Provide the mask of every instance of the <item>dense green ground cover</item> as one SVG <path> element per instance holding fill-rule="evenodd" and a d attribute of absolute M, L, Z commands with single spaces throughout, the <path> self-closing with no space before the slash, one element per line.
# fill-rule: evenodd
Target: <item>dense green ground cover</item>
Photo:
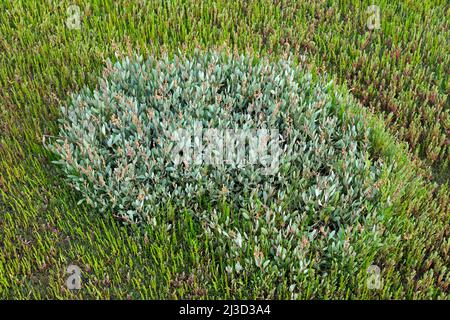
<path fill-rule="evenodd" d="M 172 210 L 154 215 L 159 219 L 172 222 L 172 229 L 122 227 L 115 221 L 98 215 L 88 206 L 77 206 L 78 196 L 64 184 L 59 171 L 51 164 L 52 156 L 43 147 L 42 136 L 57 134 L 56 120 L 59 116 L 59 105 L 65 101 L 70 93 L 85 85 L 93 85 L 107 58 L 121 57 L 137 50 L 144 55 L 179 49 L 190 52 L 195 46 L 208 47 L 225 43 L 242 52 L 278 57 L 290 51 L 312 72 L 327 72 L 339 85 L 336 89 L 346 96 L 347 88 L 360 104 L 349 104 L 347 114 L 359 113 L 373 130 L 371 138 L 373 156 L 383 158 L 387 164 L 397 164 L 386 171 L 381 187 L 382 199 L 390 204 L 372 225 L 380 230 L 383 246 L 376 248 L 364 246 L 364 238 L 353 245 L 365 262 L 356 266 L 331 259 L 326 273 L 316 274 L 295 289 L 299 298 L 448 298 L 449 271 L 448 144 L 449 116 L 448 102 L 449 80 L 449 8 L 446 1 L 381 1 L 381 29 L 369 32 L 366 27 L 368 1 L 316 1 L 312 3 L 292 1 L 180 1 L 142 1 L 46 2 L 16 1 L 0 5 L 0 297 L 5 298 L 110 298 L 276 297 L 291 298 L 291 293 L 284 282 L 273 288 L 262 288 L 259 273 L 235 282 L 228 276 L 214 240 L 203 233 L 198 223 L 187 214 Z M 77 293 L 69 292 L 65 287 L 66 269 L 69 264 L 79 265 L 83 272 L 83 288 Z M 382 272 L 383 285 L 381 290 L 369 290 L 366 285 L 367 265 L 377 264 Z M 68 15 L 67 7 L 76 3 L 81 10 L 81 30 L 69 29 L 65 24 Z"/>

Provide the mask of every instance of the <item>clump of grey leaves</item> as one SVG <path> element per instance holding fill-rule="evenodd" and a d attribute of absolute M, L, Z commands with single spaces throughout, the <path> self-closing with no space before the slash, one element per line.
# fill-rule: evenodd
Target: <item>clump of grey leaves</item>
<path fill-rule="evenodd" d="M 72 96 L 71 103 L 62 109 L 59 138 L 49 148 L 59 155 L 58 164 L 73 187 L 80 192 L 83 200 L 101 212 L 111 213 L 127 222 L 149 222 L 157 208 L 170 204 L 179 209 L 187 209 L 197 216 L 208 232 L 218 234 L 228 249 L 222 253 L 230 261 L 227 271 L 231 274 L 244 270 L 274 268 L 272 273 L 280 276 L 286 265 L 293 274 L 302 273 L 315 263 L 313 256 L 308 261 L 306 251 L 309 243 L 320 234 L 319 227 L 333 237 L 347 226 L 355 224 L 371 210 L 377 195 L 376 182 L 380 173 L 379 164 L 371 162 L 369 155 L 368 131 L 360 120 L 345 118 L 345 101 L 334 93 L 332 84 L 317 80 L 288 59 L 272 62 L 264 59 L 213 51 L 145 59 L 138 56 L 107 65 L 94 91 L 87 88 Z M 275 172 L 267 175 L 267 166 L 260 162 L 243 165 L 174 162 L 172 133 L 180 129 L 193 128 L 197 123 L 204 128 L 229 129 L 277 129 L 280 146 Z M 228 203 L 231 211 L 240 212 L 232 218 L 222 203 Z M 239 253 L 251 251 L 253 255 L 244 257 Z"/>

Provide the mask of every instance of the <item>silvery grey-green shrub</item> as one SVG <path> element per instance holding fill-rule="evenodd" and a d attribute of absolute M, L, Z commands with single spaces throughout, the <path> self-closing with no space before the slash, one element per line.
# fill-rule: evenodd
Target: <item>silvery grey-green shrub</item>
<path fill-rule="evenodd" d="M 69 105 L 62 108 L 59 139 L 49 147 L 60 156 L 57 163 L 84 200 L 100 212 L 110 213 L 128 222 L 149 222 L 157 208 L 170 204 L 179 210 L 187 209 L 197 217 L 207 232 L 217 234 L 225 258 L 230 262 L 226 270 L 232 274 L 255 268 L 262 271 L 268 268 L 277 276 L 290 272 L 300 275 L 313 266 L 320 268 L 321 259 L 308 254 L 308 249 L 321 233 L 327 233 L 330 238 L 342 237 L 348 226 L 354 226 L 371 213 L 376 202 L 379 164 L 372 162 L 369 156 L 368 131 L 359 119 L 345 117 L 345 100 L 334 93 L 332 84 L 316 80 L 289 60 L 271 61 L 213 51 L 196 53 L 159 58 L 127 58 L 106 67 L 94 90 L 86 88 L 73 96 Z M 262 161 L 241 166 L 225 163 L 219 164 L 174 161 L 174 135 L 181 130 L 185 133 L 199 124 L 204 128 L 213 128 L 221 132 L 232 129 L 252 131 L 263 128 L 276 131 L 279 150 L 275 171 L 268 174 Z M 325 255 L 332 250 L 331 244 L 322 244 Z M 239 214 L 230 215 L 222 206 L 228 204 L 230 210 Z M 337 246 L 346 246 L 342 238 Z M 189 137 L 189 141 L 195 145 L 195 138 Z"/>

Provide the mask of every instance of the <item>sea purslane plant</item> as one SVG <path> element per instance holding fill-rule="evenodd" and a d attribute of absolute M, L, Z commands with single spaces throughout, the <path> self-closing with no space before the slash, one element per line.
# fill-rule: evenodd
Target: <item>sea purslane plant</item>
<path fill-rule="evenodd" d="M 371 161 L 369 154 L 368 130 L 360 119 L 345 116 L 345 100 L 334 93 L 332 84 L 313 79 L 311 74 L 297 66 L 289 59 L 282 59 L 277 62 L 219 51 L 197 52 L 193 54 L 143 58 L 138 56 L 107 65 L 94 91 L 86 88 L 73 96 L 68 106 L 62 108 L 59 137 L 49 148 L 60 156 L 56 163 L 62 168 L 68 180 L 81 194 L 81 199 L 101 212 L 108 212 L 127 222 L 150 222 L 156 209 L 169 205 L 181 210 L 188 210 L 198 218 L 207 232 L 219 235 L 224 257 L 230 261 L 227 271 L 231 274 L 254 268 L 261 271 L 270 268 L 273 275 L 302 274 L 312 266 L 321 269 L 320 262 L 306 253 L 309 243 L 322 232 L 332 239 L 351 226 L 355 226 L 370 214 L 376 204 L 379 163 Z M 293 275 L 289 281 L 294 284 L 298 279 Z M 231 216 L 229 211 L 240 213 Z M 242 252 L 254 254 L 242 256 Z M 224 211 L 224 202 L 229 209 Z"/>

